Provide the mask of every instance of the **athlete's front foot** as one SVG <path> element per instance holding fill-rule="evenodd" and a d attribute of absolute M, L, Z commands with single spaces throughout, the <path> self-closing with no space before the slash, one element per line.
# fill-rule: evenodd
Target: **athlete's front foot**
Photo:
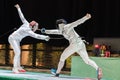
<path fill-rule="evenodd" d="M 55 76 L 53 77 L 59 77 L 59 75 L 60 74 L 56 73 L 56 69 L 51 69 L 51 73 Z"/>
<path fill-rule="evenodd" d="M 26 70 L 22 69 L 20 70 L 18 71 L 20 72 L 26 72 Z"/>
<path fill-rule="evenodd" d="M 25 70 L 21 67 L 17 69 L 19 70 L 18 71 L 22 73 L 26 72 L 26 70 Z"/>

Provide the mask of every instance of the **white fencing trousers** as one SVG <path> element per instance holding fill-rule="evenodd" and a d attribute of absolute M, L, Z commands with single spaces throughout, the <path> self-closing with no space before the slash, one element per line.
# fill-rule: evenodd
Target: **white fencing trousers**
<path fill-rule="evenodd" d="M 20 48 L 21 50 L 20 45 L 20 41 L 15 39 L 11 36 L 10 35 L 9 39 L 8 39 L 10 44 L 14 51 L 14 58 L 13 65 L 14 63 L 13 67 L 16 68 L 20 68 L 20 56 L 21 52 Z"/>
<path fill-rule="evenodd" d="M 76 52 L 79 54 L 85 63 L 91 66 L 97 70 L 98 68 L 97 64 L 92 60 L 88 57 L 88 52 L 87 54 L 86 48 L 84 42 L 80 40 L 79 43 L 77 42 L 70 43 L 70 44 L 63 52 L 60 58 L 60 60 L 58 64 L 58 67 L 56 73 L 60 73 L 60 72 L 64 65 L 65 60 L 70 56 Z"/>

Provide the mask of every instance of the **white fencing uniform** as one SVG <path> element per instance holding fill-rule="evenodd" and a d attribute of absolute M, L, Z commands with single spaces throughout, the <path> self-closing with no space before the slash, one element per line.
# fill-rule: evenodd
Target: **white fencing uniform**
<path fill-rule="evenodd" d="M 49 40 L 49 36 L 42 35 L 34 33 L 31 28 L 32 28 L 27 20 L 24 18 L 23 13 L 22 13 L 20 8 L 17 8 L 20 18 L 23 23 L 20 27 L 20 28 L 15 31 L 9 36 L 8 40 L 13 49 L 15 54 L 14 58 L 14 62 L 13 60 L 14 64 L 13 67 L 16 68 L 20 68 L 21 67 L 20 64 L 20 56 L 21 52 L 20 45 L 21 40 L 27 36 L 30 36 L 34 38 L 48 41 Z M 35 26 L 38 27 L 38 23 L 37 22 Z"/>
<path fill-rule="evenodd" d="M 86 50 L 86 47 L 83 41 L 77 33 L 75 32 L 74 27 L 76 27 L 81 24 L 85 22 L 85 21 L 89 19 L 85 16 L 84 17 L 74 22 L 67 24 L 63 24 L 65 25 L 61 24 L 58 26 L 60 26 L 59 29 L 49 30 L 45 30 L 45 33 L 48 34 L 53 34 L 62 35 L 69 41 L 69 45 L 63 52 L 60 58 L 59 65 L 58 63 L 58 68 L 56 72 L 58 74 L 59 74 L 64 65 L 65 60 L 71 55 L 76 52 L 79 54 L 86 64 L 90 65 L 96 69 L 97 71 L 98 67 L 97 64 L 92 60 L 88 57 L 88 54 Z"/>

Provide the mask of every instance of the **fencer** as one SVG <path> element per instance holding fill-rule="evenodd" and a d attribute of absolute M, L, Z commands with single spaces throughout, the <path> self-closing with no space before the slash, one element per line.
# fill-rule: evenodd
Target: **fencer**
<path fill-rule="evenodd" d="M 102 69 L 98 67 L 98 66 L 94 61 L 90 59 L 87 52 L 86 47 L 83 40 L 81 38 L 77 33 L 78 32 L 75 32 L 74 28 L 83 23 L 89 19 L 91 18 L 91 14 L 87 13 L 85 16 L 80 19 L 77 20 L 73 22 L 68 24 L 66 20 L 64 19 L 60 19 L 56 20 L 56 23 L 58 27 L 58 29 L 51 29 L 53 30 L 42 28 L 41 31 L 42 33 L 49 34 L 63 35 L 69 42 L 69 46 L 65 49 L 61 55 L 60 60 L 58 64 L 58 67 L 56 71 L 55 72 L 51 72 L 57 77 L 59 77 L 59 75 L 61 71 L 61 70 L 63 67 L 66 59 L 71 55 L 76 52 L 80 55 L 84 62 L 89 65 L 96 69 L 97 73 L 97 78 L 100 80 L 102 77 Z"/>
<path fill-rule="evenodd" d="M 41 35 L 34 32 L 38 29 L 38 25 L 40 25 L 35 21 L 34 20 L 29 23 L 25 18 L 23 14 L 19 5 L 20 4 L 16 4 L 15 7 L 16 7 L 20 18 L 23 24 L 15 31 L 11 34 L 9 35 L 8 40 L 8 41 L 13 49 L 14 53 L 13 66 L 12 71 L 15 73 L 25 72 L 27 71 L 23 69 L 20 64 L 20 56 L 21 52 L 20 45 L 21 40 L 27 36 L 28 36 L 38 39 L 47 41 L 51 38 L 50 37 L 46 35 Z"/>

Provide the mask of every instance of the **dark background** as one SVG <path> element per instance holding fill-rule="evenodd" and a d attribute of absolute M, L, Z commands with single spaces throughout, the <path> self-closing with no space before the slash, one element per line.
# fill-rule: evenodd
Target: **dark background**
<path fill-rule="evenodd" d="M 49 29 L 54 29 L 55 27 L 56 29 L 55 24 L 56 19 L 63 18 L 67 20 L 69 22 L 67 23 L 72 22 L 83 17 L 86 13 L 90 13 L 92 16 L 92 18 L 84 23 L 75 28 L 75 29 L 79 35 L 83 37 L 88 41 L 91 43 L 93 43 L 93 39 L 96 37 L 120 37 L 119 27 L 120 25 L 119 20 L 120 22 L 120 0 L 1 0 L 0 5 L 0 28 L 1 26 L 0 33 L 0 43 L 8 43 L 8 37 L 14 30 L 14 28 L 19 28 L 22 23 L 20 19 L 17 11 L 15 7 L 13 6 L 18 2 L 21 7 L 22 11 L 25 17 L 29 22 L 33 20 L 36 20 L 39 24 L 39 28 L 43 28 L 42 27 Z M 57 40 L 53 39 L 55 40 L 51 40 L 48 42 L 47 43 L 51 45 L 64 45 L 68 42 L 64 39 L 61 39 Z M 22 42 L 23 44 L 28 43 L 45 42 L 45 41 L 34 39 L 30 37 L 26 37 Z M 49 36 L 56 37 L 63 37 L 61 36 L 57 36 L 51 35 Z M 40 31 L 37 31 L 37 33 L 41 34 Z"/>

